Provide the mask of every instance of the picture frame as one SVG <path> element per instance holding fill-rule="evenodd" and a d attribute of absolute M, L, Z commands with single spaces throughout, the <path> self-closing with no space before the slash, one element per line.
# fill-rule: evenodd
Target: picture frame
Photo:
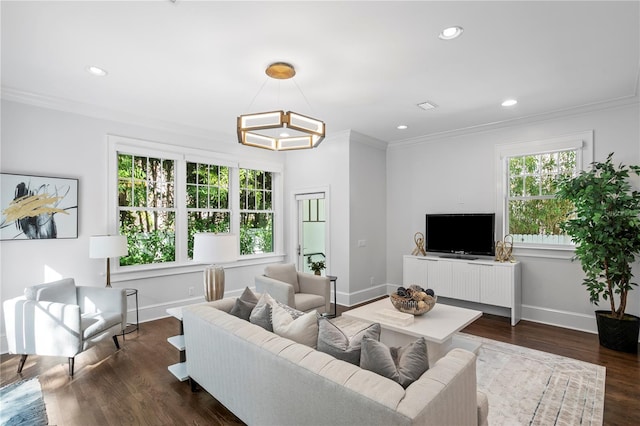
<path fill-rule="evenodd" d="M 0 173 L 0 240 L 74 239 L 78 237 L 78 179 L 5 173 Z"/>

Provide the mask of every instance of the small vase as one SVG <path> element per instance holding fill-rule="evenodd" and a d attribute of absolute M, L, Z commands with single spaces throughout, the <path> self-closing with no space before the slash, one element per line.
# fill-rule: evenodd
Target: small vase
<path fill-rule="evenodd" d="M 320 270 L 316 270 L 315 272 L 314 270 L 314 274 L 318 276 L 322 275 L 321 274 L 321 271 Z"/>

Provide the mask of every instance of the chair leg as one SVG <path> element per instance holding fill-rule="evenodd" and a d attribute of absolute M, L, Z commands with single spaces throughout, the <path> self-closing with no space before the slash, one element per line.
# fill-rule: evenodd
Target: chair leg
<path fill-rule="evenodd" d="M 120 348 L 120 347 L 117 337 L 117 335 L 115 335 L 112 337 L 114 342 L 117 349 L 118 351 Z"/>
<path fill-rule="evenodd" d="M 28 356 L 29 355 L 23 354 L 20 359 L 18 366 L 18 373 L 21 373 L 25 363 Z"/>
<path fill-rule="evenodd" d="M 72 377 L 73 377 L 74 373 L 74 357 L 69 357 L 69 376 Z"/>

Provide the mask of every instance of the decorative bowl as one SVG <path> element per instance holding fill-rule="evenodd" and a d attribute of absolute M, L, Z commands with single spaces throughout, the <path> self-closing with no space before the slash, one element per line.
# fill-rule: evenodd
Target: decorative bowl
<path fill-rule="evenodd" d="M 389 296 L 393 307 L 402 312 L 418 316 L 428 312 L 435 306 L 437 300 L 437 296 L 432 296 L 426 295 L 426 297 L 418 298 L 418 296 L 410 297 L 403 297 L 394 293 Z M 418 286 L 411 286 L 410 288 L 415 287 L 419 289 Z"/>

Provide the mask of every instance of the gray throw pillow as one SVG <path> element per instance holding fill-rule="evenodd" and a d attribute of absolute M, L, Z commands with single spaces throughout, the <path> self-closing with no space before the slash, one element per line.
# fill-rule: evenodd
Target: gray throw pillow
<path fill-rule="evenodd" d="M 243 299 L 238 298 L 229 313 L 235 316 L 244 320 L 249 321 L 251 313 L 256 305 L 252 303 L 241 300 Z"/>
<path fill-rule="evenodd" d="M 325 317 L 321 317 L 318 321 L 319 330 L 318 335 L 317 350 L 331 355 L 337 359 L 340 359 L 358 366 L 360 365 L 361 351 L 361 345 L 363 337 L 367 337 L 375 340 L 379 340 L 380 332 L 380 323 L 366 325 L 352 336 L 347 336 L 344 331 L 337 326 L 331 321 Z"/>
<path fill-rule="evenodd" d="M 406 389 L 412 383 L 418 379 L 429 368 L 427 352 L 426 340 L 421 338 L 405 346 L 399 347 L 388 347 L 382 343 L 367 337 L 363 337 L 362 342 L 360 365 L 361 368 L 374 372 L 397 382 Z"/>
<path fill-rule="evenodd" d="M 271 303 L 275 303 L 275 301 L 269 294 L 265 292 L 261 297 L 256 305 L 253 309 L 249 317 L 249 321 L 252 323 L 260 326 L 266 330 L 272 332 L 273 330 L 271 319 Z"/>
<path fill-rule="evenodd" d="M 259 300 L 249 287 L 246 287 L 242 294 L 235 302 L 233 307 L 229 313 L 244 320 L 249 321 L 251 312 L 255 307 Z"/>
<path fill-rule="evenodd" d="M 257 297 L 249 287 L 245 287 L 245 289 L 239 299 L 245 302 L 251 303 L 255 306 L 259 301 L 258 297 Z"/>

